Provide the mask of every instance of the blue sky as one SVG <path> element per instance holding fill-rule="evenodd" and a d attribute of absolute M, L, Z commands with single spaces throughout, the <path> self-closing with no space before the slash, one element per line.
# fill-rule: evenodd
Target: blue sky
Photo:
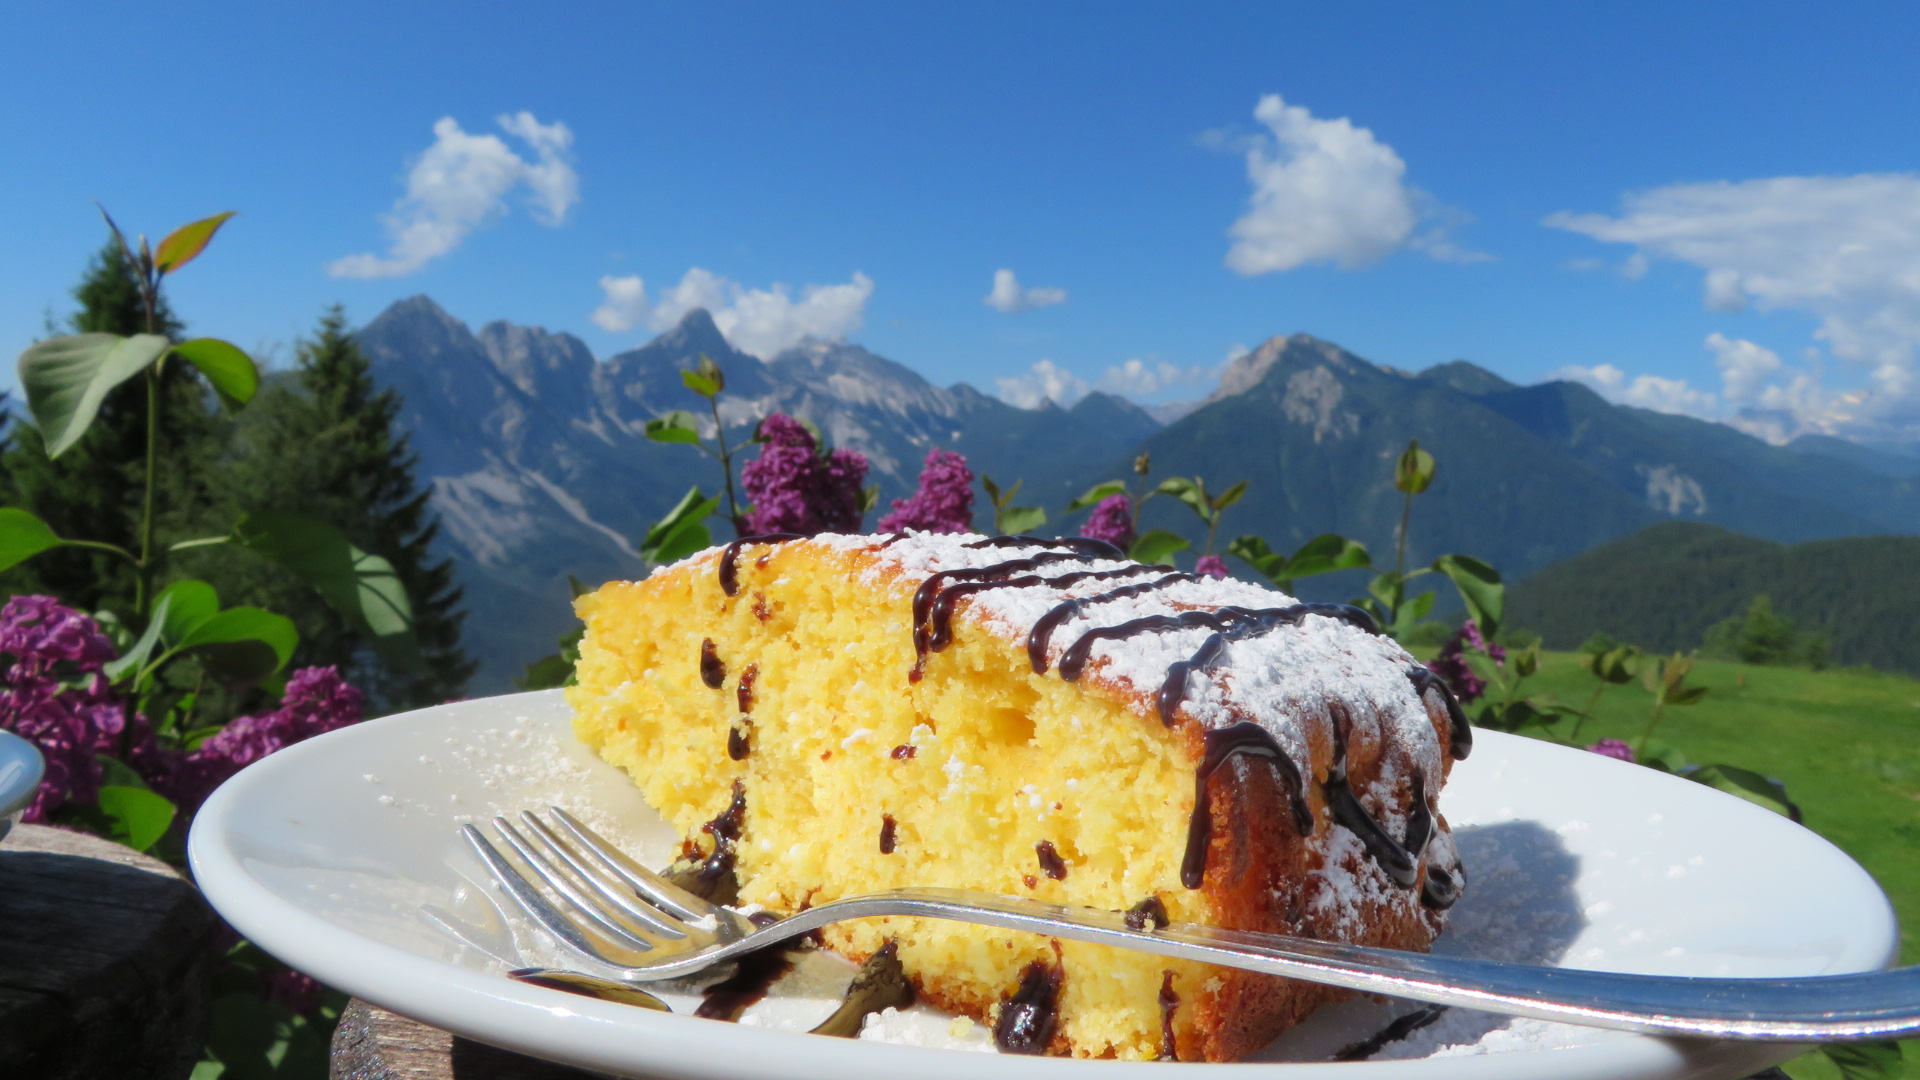
<path fill-rule="evenodd" d="M 804 332 L 845 335 L 942 383 L 962 380 L 1015 397 L 1105 385 L 1153 401 L 1201 396 L 1232 349 L 1303 330 L 1402 369 L 1465 357 L 1517 381 L 1581 377 L 1617 399 L 1726 419 L 1776 439 L 1807 430 L 1880 438 L 1920 435 L 1920 17 L 1911 6 L 1750 4 L 1374 6 L 1350 15 L 1337 6 L 849 5 L 432 5 L 342 3 L 295 12 L 285 5 L 14 5 L 0 40 L 0 131 L 8 158 L 0 218 L 0 343 L 15 354 L 68 307 L 67 291 L 103 233 L 89 199 L 100 199 L 126 227 L 155 233 L 219 209 L 241 211 L 207 256 L 177 277 L 172 299 L 194 330 L 280 355 L 335 300 L 357 320 L 421 291 L 473 325 L 500 318 L 578 333 L 603 357 L 636 345 L 694 301 L 717 305 L 735 342 L 768 352 Z M 1000 307 L 986 303 L 1001 269 L 1018 281 Z"/>

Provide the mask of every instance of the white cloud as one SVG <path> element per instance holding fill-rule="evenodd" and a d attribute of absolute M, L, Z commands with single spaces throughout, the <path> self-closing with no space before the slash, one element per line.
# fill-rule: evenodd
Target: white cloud
<path fill-rule="evenodd" d="M 648 312 L 643 279 L 638 274 L 618 277 L 609 275 L 601 277 L 599 284 L 605 296 L 605 302 L 590 315 L 592 322 L 607 331 L 618 333 L 630 331 L 645 320 Z"/>
<path fill-rule="evenodd" d="M 531 148 L 534 160 L 525 159 L 494 134 L 469 134 L 450 116 L 434 124 L 435 141 L 414 163 L 408 173 L 406 193 L 383 219 L 390 241 L 387 255 L 355 254 L 331 262 L 326 269 L 331 276 L 364 278 L 404 276 L 454 249 L 475 229 L 506 212 L 508 194 L 523 185 L 529 189 L 532 215 L 544 225 L 559 226 L 578 199 L 578 177 L 569 159 L 573 135 L 563 122 L 541 125 L 530 112 L 498 116 L 499 127 Z"/>
<path fill-rule="evenodd" d="M 1752 402 L 1758 399 L 1767 380 L 1784 366 L 1780 357 L 1771 350 L 1745 339 L 1730 339 L 1715 331 L 1706 338 L 1706 345 L 1712 351 L 1723 380 L 1723 396 L 1729 402 Z"/>
<path fill-rule="evenodd" d="M 1070 406 L 1085 396 L 1093 388 L 1087 381 L 1055 364 L 1049 359 L 1038 360 L 1024 375 L 995 378 L 998 395 L 1003 401 L 1020 408 L 1035 408 L 1048 399 L 1061 406 Z"/>
<path fill-rule="evenodd" d="M 1003 268 L 996 271 L 991 292 L 984 299 L 984 303 L 1002 313 L 1011 314 L 1064 303 L 1068 299 L 1065 289 L 1050 287 L 1023 288 L 1011 269 Z"/>
<path fill-rule="evenodd" d="M 1544 223 L 1608 242 L 1634 245 L 1636 258 L 1677 261 L 1703 270 L 1703 301 L 1713 311 L 1800 311 L 1820 320 L 1815 337 L 1850 368 L 1852 390 L 1822 390 L 1823 370 L 1785 365 L 1741 379 L 1741 389 L 1792 410 L 1791 430 L 1894 437 L 1920 435 L 1920 372 L 1916 372 L 1916 347 L 1920 345 L 1920 174 L 1865 174 L 1840 177 L 1796 177 L 1675 185 L 1626 196 L 1620 215 L 1557 213 Z"/>
<path fill-rule="evenodd" d="M 739 350 L 766 359 L 809 338 L 838 339 L 858 329 L 864 321 L 865 306 L 875 287 L 872 279 L 856 271 L 846 284 L 804 286 L 797 300 L 783 283 L 764 289 L 750 289 L 696 266 L 655 301 L 648 301 L 644 280 L 638 276 L 604 276 L 599 281 L 605 300 L 591 315 L 592 322 L 609 332 L 624 332 L 643 325 L 655 331 L 669 329 L 695 308 L 705 308 L 729 343 Z"/>
<path fill-rule="evenodd" d="M 1719 419 L 1719 404 L 1714 394 L 1692 388 L 1686 381 L 1645 374 L 1629 379 L 1625 372 L 1611 364 L 1603 363 L 1592 367 L 1571 365 L 1550 373 L 1548 379 L 1560 379 L 1584 383 L 1610 401 L 1660 412 L 1682 414 L 1704 419 Z"/>
<path fill-rule="evenodd" d="M 1092 383 L 1046 359 L 1036 362 L 1025 374 L 995 379 L 998 397 L 1020 408 L 1034 408 L 1045 399 L 1063 407 L 1070 407 L 1091 392 L 1098 391 L 1135 400 L 1154 398 L 1182 388 L 1210 389 L 1230 361 L 1247 351 L 1237 345 L 1238 352 L 1230 352 L 1227 359 L 1218 364 L 1183 366 L 1156 359 L 1132 358 L 1104 370 Z"/>
<path fill-rule="evenodd" d="M 1405 183 L 1406 165 L 1393 149 L 1347 119 L 1321 120 L 1302 107 L 1287 105 L 1278 94 L 1261 97 L 1254 114 L 1271 134 L 1252 137 L 1246 151 L 1246 170 L 1253 189 L 1248 210 L 1228 231 L 1234 240 L 1226 259 L 1227 266 L 1245 276 L 1288 270 L 1310 263 L 1330 263 L 1349 270 L 1375 262 L 1409 242 L 1419 222 L 1415 191 Z"/>

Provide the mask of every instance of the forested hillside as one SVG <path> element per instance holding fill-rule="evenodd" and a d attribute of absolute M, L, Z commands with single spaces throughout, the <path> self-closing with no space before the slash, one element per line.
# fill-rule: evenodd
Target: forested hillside
<path fill-rule="evenodd" d="M 1871 536 L 1782 544 L 1696 523 L 1662 523 L 1548 567 L 1514 586 L 1509 593 L 1508 622 L 1543 634 L 1550 648 L 1572 648 L 1596 631 L 1653 650 L 1693 649 L 1712 624 L 1745 611 L 1755 596 L 1768 595 L 1777 611 L 1830 640 L 1830 661 L 1839 665 L 1868 664 L 1886 671 L 1920 673 L 1920 536 Z"/>

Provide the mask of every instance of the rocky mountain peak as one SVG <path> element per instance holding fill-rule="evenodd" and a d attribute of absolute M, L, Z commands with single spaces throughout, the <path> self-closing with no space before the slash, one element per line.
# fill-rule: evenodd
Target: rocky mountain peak
<path fill-rule="evenodd" d="M 361 339 L 379 338 L 415 359 L 427 361 L 464 360 L 478 349 L 478 342 L 468 328 L 425 295 L 417 295 L 394 303 L 359 331 Z"/>
<path fill-rule="evenodd" d="M 1217 389 L 1204 401 L 1210 403 L 1243 393 L 1264 381 L 1275 365 L 1304 368 L 1321 363 L 1343 372 L 1363 369 L 1376 370 L 1375 366 L 1334 344 L 1304 333 L 1272 337 L 1256 348 L 1234 360 L 1223 375 Z"/>

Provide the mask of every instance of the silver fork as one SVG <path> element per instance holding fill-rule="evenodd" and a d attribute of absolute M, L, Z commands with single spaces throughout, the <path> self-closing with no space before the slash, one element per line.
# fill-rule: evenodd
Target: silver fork
<path fill-rule="evenodd" d="M 1552 968 L 1414 953 L 1177 922 L 1135 929 L 1122 913 L 962 889 L 905 889 L 832 901 L 782 919 L 750 917 L 700 898 L 640 865 L 558 807 L 549 810 L 552 827 L 528 811 L 520 816 L 525 833 L 503 818 L 494 818 L 493 828 L 547 891 L 539 887 L 472 825 L 461 830 L 504 892 L 534 920 L 606 977 L 624 985 L 679 978 L 840 921 L 881 916 L 941 918 L 1100 944 L 1439 1004 L 1640 1033 L 1791 1042 L 1900 1038 L 1920 1033 L 1920 967 L 1842 975 L 1781 978 L 1687 978 Z M 556 969 L 524 969 L 517 976 L 563 982 L 577 974 Z"/>

